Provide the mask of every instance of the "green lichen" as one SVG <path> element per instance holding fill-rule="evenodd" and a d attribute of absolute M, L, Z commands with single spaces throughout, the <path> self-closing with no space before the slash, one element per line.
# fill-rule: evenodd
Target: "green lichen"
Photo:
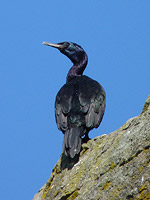
<path fill-rule="evenodd" d="M 76 191 L 74 191 L 71 196 L 70 196 L 66 199 L 70 200 L 74 200 L 79 194 L 78 190 Z"/>
<path fill-rule="evenodd" d="M 45 198 L 49 190 L 51 189 L 54 177 L 55 177 L 60 173 L 61 173 L 60 165 L 58 162 L 53 169 L 51 176 L 48 181 L 47 180 L 46 186 L 43 191 L 42 199 L 46 199 Z M 56 192 L 57 194 L 54 195 L 57 196 L 58 193 L 59 192 Z"/>
<path fill-rule="evenodd" d="M 61 172 L 60 163 L 58 164 L 56 164 L 55 167 L 54 167 L 52 172 L 56 174 L 62 173 Z"/>
<path fill-rule="evenodd" d="M 110 187 L 111 182 L 109 181 L 105 183 L 107 184 L 104 185 L 104 190 L 105 190 Z"/>
<path fill-rule="evenodd" d="M 54 197 L 56 197 L 60 192 L 61 191 L 56 191 L 56 194 L 55 192 Z"/>
<path fill-rule="evenodd" d="M 82 150 L 81 155 L 85 154 L 85 152 L 90 148 L 85 144 L 82 145 Z"/>
<path fill-rule="evenodd" d="M 145 166 L 141 166 L 139 170 L 141 174 L 142 170 L 143 172 L 144 167 Z"/>
<path fill-rule="evenodd" d="M 110 168 L 111 170 L 115 168 L 117 166 L 116 163 L 112 162 L 111 161 Z"/>
<path fill-rule="evenodd" d="M 140 193 L 147 189 L 148 188 L 144 185 L 142 185 L 139 191 L 140 191 Z"/>
<path fill-rule="evenodd" d="M 150 146 L 150 145 L 148 145 L 144 148 L 144 152 L 147 153 L 149 152 Z M 150 136 L 150 133 L 149 134 Z"/>
<path fill-rule="evenodd" d="M 147 186 L 144 185 L 143 184 L 139 190 L 140 195 L 138 199 L 137 197 L 137 200 L 149 200 L 150 198 L 150 193 L 146 190 L 148 189 Z"/>
<path fill-rule="evenodd" d="M 64 194 L 63 192 L 61 199 L 60 197 L 60 200 L 73 200 L 79 195 L 78 190 L 78 189 L 71 192 L 67 191 L 69 190 L 65 191 L 64 190 Z"/>
<path fill-rule="evenodd" d="M 72 193 L 68 192 L 65 191 L 62 195 L 62 197 L 58 200 L 65 200 L 69 199 Z"/>
<path fill-rule="evenodd" d="M 117 192 L 113 192 L 114 197 L 118 197 L 118 193 Z"/>
<path fill-rule="evenodd" d="M 50 190 L 51 186 L 51 182 L 50 185 L 46 184 L 46 186 L 43 191 L 42 199 L 45 199 L 47 192 Z"/>

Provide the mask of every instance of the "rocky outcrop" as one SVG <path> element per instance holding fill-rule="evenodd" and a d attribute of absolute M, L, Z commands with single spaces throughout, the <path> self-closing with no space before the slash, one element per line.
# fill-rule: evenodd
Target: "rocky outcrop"
<path fill-rule="evenodd" d="M 129 119 L 122 127 L 108 135 L 103 135 L 95 138 L 82 145 L 82 150 L 80 154 L 79 161 L 75 164 L 70 162 L 70 165 L 67 165 L 67 161 L 63 158 L 60 159 L 54 168 L 52 173 L 48 181 L 35 196 L 33 200 L 83 200 L 123 200 L 127 199 L 146 200 L 150 199 L 150 96 L 146 101 L 142 112 L 139 116 Z M 64 159 L 64 166 L 61 165 L 61 159 Z"/>

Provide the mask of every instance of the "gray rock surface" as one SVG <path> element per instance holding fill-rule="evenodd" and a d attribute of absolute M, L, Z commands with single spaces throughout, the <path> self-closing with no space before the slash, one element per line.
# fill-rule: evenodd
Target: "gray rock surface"
<path fill-rule="evenodd" d="M 64 159 L 64 166 L 61 165 L 61 158 L 56 165 L 48 181 L 35 196 L 33 200 L 83 200 L 128 200 L 132 199 L 141 200 L 150 200 L 150 95 L 145 104 L 142 113 L 137 117 L 129 119 L 122 127 L 108 135 L 104 135 L 97 137 L 82 145 L 82 151 L 80 155 L 79 160 L 76 164 L 71 163 L 67 166 L 67 160 Z"/>

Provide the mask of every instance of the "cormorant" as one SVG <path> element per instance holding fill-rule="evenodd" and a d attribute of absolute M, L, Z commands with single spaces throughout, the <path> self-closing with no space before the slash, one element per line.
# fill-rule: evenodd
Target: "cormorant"
<path fill-rule="evenodd" d="M 64 135 L 63 148 L 63 153 L 67 156 L 73 158 L 75 157 L 75 155 L 80 153 L 82 141 L 88 141 L 88 134 L 90 130 L 99 126 L 104 114 L 105 108 L 106 97 L 105 92 L 103 88 L 97 81 L 93 80 L 87 76 L 82 75 L 86 67 L 88 60 L 87 54 L 85 52 L 82 47 L 74 43 L 70 42 L 64 42 L 55 44 L 53 43 L 43 42 L 43 44 L 59 49 L 61 53 L 65 55 L 72 61 L 73 65 L 69 71 L 67 76 L 66 83 L 59 91 L 56 97 L 55 104 L 55 115 L 58 129 L 62 131 Z"/>

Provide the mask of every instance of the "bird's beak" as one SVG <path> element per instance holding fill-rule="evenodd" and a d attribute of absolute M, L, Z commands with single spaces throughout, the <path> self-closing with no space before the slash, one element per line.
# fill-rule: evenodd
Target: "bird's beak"
<path fill-rule="evenodd" d="M 46 45 L 59 49 L 63 49 L 64 47 L 64 45 L 62 44 L 57 44 L 46 42 L 41 43 L 44 45 Z"/>

